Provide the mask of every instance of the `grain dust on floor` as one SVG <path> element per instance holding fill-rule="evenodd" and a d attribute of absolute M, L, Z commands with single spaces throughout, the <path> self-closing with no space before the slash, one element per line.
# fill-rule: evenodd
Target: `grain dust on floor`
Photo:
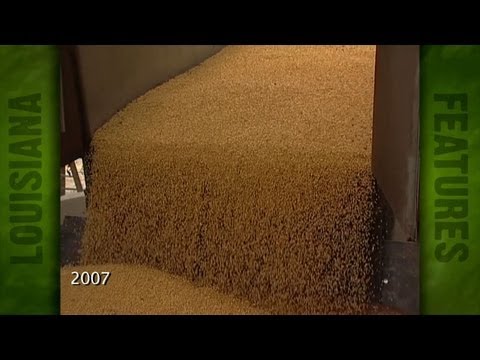
<path fill-rule="evenodd" d="M 233 46 L 226 48 L 199 66 L 153 89 L 128 105 L 95 133 L 92 144 L 92 171 L 86 229 L 83 241 L 83 264 L 103 264 L 107 263 L 145 265 L 184 277 L 197 284 L 215 287 L 224 293 L 245 299 L 274 313 L 313 314 L 358 313 L 364 311 L 373 297 L 378 240 L 372 235 L 376 199 L 370 165 L 375 46 Z"/>
<path fill-rule="evenodd" d="M 143 266 L 119 265 L 105 265 L 101 266 L 68 266 L 61 269 L 61 304 L 62 314 L 131 315 L 163 314 L 180 315 L 223 315 L 240 314 L 244 315 L 265 314 L 267 313 L 254 307 L 247 302 L 219 292 L 211 288 L 195 286 L 181 277 L 170 275 L 156 269 Z M 72 270 L 81 273 L 85 271 L 89 273 L 107 271 L 112 273 L 105 285 L 72 286 Z"/>

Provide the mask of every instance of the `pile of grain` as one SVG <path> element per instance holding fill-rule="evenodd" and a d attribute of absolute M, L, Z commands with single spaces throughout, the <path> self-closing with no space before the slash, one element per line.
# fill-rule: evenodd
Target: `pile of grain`
<path fill-rule="evenodd" d="M 370 232 L 375 207 L 370 164 L 374 63 L 374 46 L 240 46 L 227 48 L 194 69 L 150 91 L 127 106 L 96 133 L 93 142 L 92 179 L 83 254 L 83 264 L 101 264 L 108 263 L 149 265 L 204 285 L 212 285 L 227 293 L 242 297 L 275 313 L 345 313 L 360 312 L 370 300 L 374 272 L 373 259 L 376 243 Z"/>
<path fill-rule="evenodd" d="M 195 286 L 182 278 L 170 275 L 155 269 L 143 266 L 111 265 L 100 266 L 63 267 L 61 273 L 61 282 L 62 290 L 61 303 L 62 315 L 77 314 L 122 315 L 128 314 L 149 315 L 222 315 L 239 314 L 246 315 L 263 314 L 263 311 L 249 305 L 246 301 L 242 301 L 209 288 Z M 90 273 L 108 271 L 112 273 L 105 285 L 72 286 L 72 271 L 82 272 L 86 271 Z"/>

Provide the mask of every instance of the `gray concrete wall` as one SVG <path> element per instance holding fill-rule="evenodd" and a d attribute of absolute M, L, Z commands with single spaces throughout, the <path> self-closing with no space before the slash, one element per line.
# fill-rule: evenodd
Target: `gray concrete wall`
<path fill-rule="evenodd" d="M 395 241 L 415 241 L 417 237 L 417 215 L 419 136 L 419 46 L 377 46 L 375 81 L 375 92 L 372 157 L 372 164 L 375 177 L 393 211 L 395 217 L 397 234 Z"/>
<path fill-rule="evenodd" d="M 387 203 L 387 218 L 382 222 L 386 228 L 383 256 L 383 270 L 382 303 L 399 308 L 410 314 L 419 314 L 419 246 L 417 236 L 418 208 L 419 150 L 419 46 L 377 46 L 376 61 L 372 159 L 373 172 L 383 196 Z"/>
<path fill-rule="evenodd" d="M 112 116 L 116 112 L 122 108 L 132 100 L 154 87 L 200 63 L 220 50 L 223 46 L 205 45 L 116 45 L 112 46 L 78 46 L 78 64 L 82 82 L 86 119 L 89 125 L 90 135 Z"/>

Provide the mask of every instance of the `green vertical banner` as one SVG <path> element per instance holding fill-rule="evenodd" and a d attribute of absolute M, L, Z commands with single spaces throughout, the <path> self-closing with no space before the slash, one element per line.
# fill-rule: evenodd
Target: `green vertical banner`
<path fill-rule="evenodd" d="M 60 79 L 59 56 L 56 46 L 0 46 L 0 314 L 59 314 L 59 210 L 60 96 L 59 91 Z"/>
<path fill-rule="evenodd" d="M 421 251 L 421 314 L 480 314 L 480 46 L 421 46 L 420 62 L 420 215 L 419 219 Z"/>

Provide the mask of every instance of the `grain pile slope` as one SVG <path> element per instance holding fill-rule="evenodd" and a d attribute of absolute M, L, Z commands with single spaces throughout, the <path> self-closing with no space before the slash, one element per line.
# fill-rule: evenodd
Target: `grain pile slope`
<path fill-rule="evenodd" d="M 94 137 L 91 194 L 84 244 L 83 263 L 125 263 L 150 265 L 220 289 L 282 313 L 329 313 L 361 311 L 362 305 L 367 302 L 373 273 L 370 225 L 374 210 L 370 163 L 374 61 L 374 47 L 358 46 L 244 46 L 227 48 L 194 69 L 148 92 L 114 116 Z"/>
<path fill-rule="evenodd" d="M 266 314 L 261 310 L 253 307 L 245 301 L 220 293 L 214 289 L 195 286 L 183 278 L 167 274 L 161 271 L 144 266 L 126 265 L 113 265 L 109 264 L 101 266 L 67 266 L 62 268 L 61 275 L 62 292 L 61 301 L 62 315 L 76 314 L 101 315 L 129 315 L 133 314 L 144 315 L 247 315 Z M 105 286 L 71 286 L 72 271 L 93 273 L 100 271 L 108 271 L 112 273 Z"/>

